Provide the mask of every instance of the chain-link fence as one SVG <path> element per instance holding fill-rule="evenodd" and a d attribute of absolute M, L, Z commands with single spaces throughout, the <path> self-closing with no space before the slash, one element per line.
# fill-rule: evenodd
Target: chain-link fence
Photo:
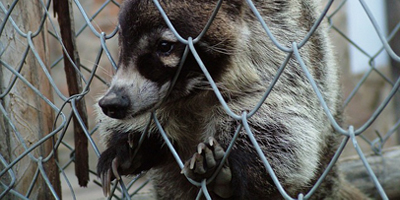
<path fill-rule="evenodd" d="M 101 185 L 96 177 L 95 166 L 103 147 L 99 142 L 97 126 L 94 120 L 93 107 L 98 96 L 109 87 L 108 83 L 115 67 L 116 50 L 117 16 L 120 1 L 111 0 L 74 1 L 14 0 L 1 0 L 0 5 L 0 76 L 1 96 L 0 162 L 0 198 L 13 199 L 97 199 L 102 197 Z M 360 75 L 347 75 L 348 68 L 343 67 L 343 71 L 346 96 L 343 106 L 351 115 L 358 112 L 349 121 L 350 127 L 340 127 L 331 115 L 322 97 L 320 102 L 336 131 L 345 137 L 333 160 L 326 170 L 327 172 L 341 155 L 346 144 L 349 152 L 356 152 L 375 189 L 369 193 L 379 198 L 388 199 L 385 181 L 377 172 L 373 170 L 363 151 L 373 151 L 375 155 L 383 157 L 385 147 L 397 144 L 396 135 L 400 121 L 400 117 L 396 111 L 398 98 L 396 93 L 400 83 L 395 65 L 399 67 L 400 57 L 393 51 L 400 46 L 399 38 L 400 18 L 388 17 L 390 23 L 389 34 L 385 35 L 364 0 L 357 1 L 363 8 L 380 39 L 381 48 L 372 54 L 368 53 L 351 38 L 347 34 L 342 22 L 345 16 L 344 9 L 348 1 L 344 0 L 335 2 L 331 0 L 324 3 L 320 17 L 308 34 L 302 41 L 306 43 L 322 20 L 328 20 L 331 32 L 340 49 L 341 44 L 354 46 L 370 60 L 364 64 L 369 67 Z M 111 198 L 151 198 L 151 185 L 144 174 L 133 178 L 124 179 L 113 185 Z M 302 44 L 293 43 L 291 48 L 280 48 L 293 53 L 300 64 L 316 94 L 321 96 L 313 79 L 298 52 Z M 378 68 L 374 59 L 386 52 L 392 60 L 393 69 Z M 184 167 L 182 162 L 159 125 L 160 131 L 171 151 L 177 158 L 177 167 Z M 243 121 L 242 127 L 252 136 L 250 129 L 246 123 L 246 115 L 240 116 L 229 112 L 229 108 L 225 107 L 229 115 Z M 285 191 L 280 189 L 281 194 L 286 198 L 309 198 L 314 190 L 297 197 L 289 197 Z M 181 42 L 186 43 L 191 51 L 195 52 L 192 39 L 181 38 Z M 342 65 L 346 66 L 347 53 L 337 53 Z M 207 195 L 206 182 L 198 183 L 200 193 Z M 255 15 L 261 19 L 251 0 L 246 2 Z M 388 2 L 388 8 L 400 8 L 399 4 L 394 0 Z M 168 23 L 168 16 L 164 13 L 157 0 L 153 0 Z M 267 170 L 275 181 L 279 184 L 270 166 L 266 164 Z M 221 96 L 215 83 L 210 79 L 210 83 L 217 95 Z M 268 31 L 268 24 L 263 24 L 266 31 L 265 37 L 274 37 Z M 359 107 L 365 99 L 370 99 L 371 104 Z M 267 163 L 265 156 L 261 153 L 260 158 Z M 216 1 L 217 7 L 223 1 Z M 276 46 L 282 45 L 275 41 Z M 276 80 L 280 79 L 277 73 Z M 56 12 L 58 19 L 54 18 Z M 157 123 L 157 118 L 152 119 Z"/>

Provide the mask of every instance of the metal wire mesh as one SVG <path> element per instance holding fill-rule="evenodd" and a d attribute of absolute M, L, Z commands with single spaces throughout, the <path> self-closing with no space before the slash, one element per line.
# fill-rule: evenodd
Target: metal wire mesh
<path fill-rule="evenodd" d="M 39 182 L 41 176 L 44 180 L 44 187 L 48 188 L 55 199 L 61 198 L 54 188 L 43 165 L 56 156 L 55 152 L 58 151 L 59 158 L 56 162 L 56 168 L 59 172 L 63 186 L 63 194 L 64 198 L 80 199 L 85 197 L 79 192 L 89 192 L 101 195 L 88 197 L 97 199 L 102 195 L 100 184 L 96 179 L 94 171 L 90 171 L 94 183 L 89 183 L 90 189 L 78 188 L 74 177 L 71 172 L 71 167 L 75 160 L 75 149 L 71 143 L 70 132 L 71 120 L 75 115 L 89 140 L 91 152 L 91 169 L 94 168 L 101 151 L 95 122 L 91 121 L 89 127 L 85 126 L 76 107 L 76 102 L 84 98 L 87 102 L 89 114 L 92 110 L 92 106 L 96 101 L 93 96 L 100 94 L 99 90 L 104 90 L 108 85 L 108 80 L 112 70 L 101 66 L 111 66 L 116 70 L 114 42 L 118 29 L 115 21 L 119 3 L 113 0 L 99 1 L 72 1 L 77 25 L 76 37 L 79 44 L 79 39 L 90 40 L 93 45 L 78 48 L 81 55 L 88 52 L 86 57 L 82 56 L 84 61 L 78 74 L 84 85 L 81 93 L 71 96 L 66 95 L 65 76 L 61 69 L 63 59 L 70 59 L 62 56 L 62 51 L 66 51 L 61 38 L 58 25 L 52 16 L 51 7 L 51 1 L 33 0 L 38 7 L 40 15 L 36 16 L 38 21 L 37 26 L 30 29 L 22 29 L 14 14 L 21 1 L 16 0 L 5 2 L 0 2 L 0 62 L 2 79 L 0 108 L 3 128 L 0 140 L 11 140 L 7 137 L 13 137 L 16 145 L 22 147 L 22 151 L 12 152 L 13 156 L 7 156 L 2 149 L 0 156 L 0 199 L 4 197 L 8 198 L 29 199 L 34 198 L 32 192 Z M 377 73 L 383 81 L 390 85 L 390 91 L 379 105 L 375 106 L 372 115 L 359 126 L 340 127 L 332 116 L 317 86 L 300 55 L 301 47 L 307 42 L 322 20 L 327 18 L 330 23 L 331 31 L 340 35 L 343 39 L 363 52 L 362 48 L 349 38 L 335 23 L 334 18 L 343 8 L 347 1 L 341 1 L 332 9 L 333 0 L 327 2 L 319 18 L 307 35 L 300 43 L 292 43 L 292 47 L 286 47 L 277 42 L 251 0 L 247 0 L 248 5 L 262 24 L 266 34 L 282 52 L 286 52 L 288 56 L 294 55 L 304 72 L 335 130 L 346 137 L 337 151 L 326 172 L 336 163 L 344 148 L 349 143 L 359 156 L 379 194 L 382 199 L 389 199 L 376 175 L 367 161 L 359 143 L 361 136 L 366 141 L 372 150 L 379 154 L 387 141 L 393 139 L 400 124 L 400 119 L 394 119 L 390 129 L 384 135 L 378 134 L 374 139 L 367 139 L 364 135 L 367 129 L 381 116 L 383 111 L 392 100 L 400 84 L 400 78 L 393 80 L 374 66 L 374 59 L 383 52 L 387 52 L 395 62 L 400 62 L 400 58 L 387 43 L 398 33 L 400 23 L 392 30 L 388 36 L 384 35 L 364 0 L 358 0 L 377 32 L 383 47 L 372 55 L 366 54 L 370 59 L 369 68 L 346 98 L 344 107 L 348 106 L 354 97 L 372 74 Z M 11 107 L 6 107 L 6 100 L 15 96 L 14 89 L 19 85 L 29 88 L 34 96 L 49 106 L 54 116 L 53 127 L 50 131 L 43 133 L 38 133 L 36 140 L 31 140 L 24 129 L 20 129 L 19 123 L 25 122 L 16 122 Z M 193 54 L 207 78 L 220 102 L 224 106 L 226 114 L 241 122 L 232 143 L 239 132 L 243 128 L 251 140 L 266 168 L 283 197 L 287 199 L 308 199 L 314 192 L 324 178 L 325 172 L 311 191 L 306 194 L 301 194 L 297 197 L 290 197 L 282 187 L 256 141 L 246 120 L 255 113 L 260 105 L 249 112 L 239 113 L 233 113 L 227 105 L 196 51 L 194 45 L 207 30 L 208 26 L 204 27 L 203 32 L 196 38 L 183 38 L 178 34 L 157 0 L 153 0 L 168 26 L 174 33 L 180 42 L 187 45 L 187 50 Z M 142 181 L 141 175 L 129 180 L 121 181 L 113 187 L 112 193 L 114 198 L 119 198 L 137 197 L 137 192 L 148 184 L 148 180 Z M 26 59 L 33 59 L 40 67 L 55 96 L 51 97 L 44 94 L 38 85 L 27 79 L 28 74 L 22 73 L 27 66 Z M 20 171 L 16 166 L 25 159 L 29 159 L 34 165 L 35 171 L 26 190 L 19 190 L 17 186 L 20 182 L 21 177 L 16 175 Z M 50 62 L 43 57 L 37 50 L 35 40 L 44 35 L 49 38 L 50 48 Z M 183 168 L 183 161 L 179 157 L 154 114 L 152 118 L 157 125 L 166 143 L 177 160 L 177 167 Z M 281 66 L 261 102 L 265 100 L 279 78 L 286 65 L 286 60 Z M 47 142 L 52 141 L 52 151 L 45 155 L 39 155 L 34 152 Z M 205 182 L 190 182 L 200 187 L 199 194 L 209 197 Z M 110 20 L 106 14 L 107 26 L 103 26 L 96 21 L 105 13 L 114 17 Z M 15 41 L 24 47 L 20 53 L 10 45 L 11 41 Z M 10 54 L 17 54 L 18 60 L 9 60 L 16 57 L 4 56 Z M 216 6 L 215 13 L 223 0 L 219 0 Z M 15 38 L 9 38 L 11 32 L 15 33 Z M 213 22 L 215 14 L 208 19 Z M 229 154 L 232 145 L 226 150 Z M 3 76 L 6 72 L 12 75 Z M 25 124 L 28 128 L 31 124 Z"/>

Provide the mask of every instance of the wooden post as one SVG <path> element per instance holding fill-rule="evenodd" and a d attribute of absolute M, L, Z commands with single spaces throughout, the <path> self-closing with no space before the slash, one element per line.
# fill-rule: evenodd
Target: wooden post
<path fill-rule="evenodd" d="M 78 52 L 76 47 L 75 38 L 74 22 L 73 18 L 71 0 L 59 0 L 54 2 L 54 10 L 57 15 L 62 39 L 68 54 L 74 63 L 72 63 L 67 59 L 67 55 L 64 51 L 64 65 L 67 81 L 68 89 L 70 96 L 80 93 L 83 89 L 82 82 L 77 69 L 80 69 L 80 61 Z M 73 119 L 75 150 L 75 173 L 78 179 L 78 182 L 80 186 L 86 187 L 89 181 L 88 140 L 83 129 L 74 115 Z M 76 102 L 76 108 L 85 126 L 88 127 L 88 120 L 86 106 L 84 99 L 81 99 Z"/>
<path fill-rule="evenodd" d="M 6 94 L 0 99 L 2 106 L 6 109 L 6 114 L 0 113 L 0 153 L 4 157 L 8 164 L 15 160 L 17 157 L 26 151 L 24 145 L 28 146 L 28 148 L 51 132 L 55 118 L 53 109 L 37 94 L 18 78 L 15 84 L 9 92 L 5 93 L 15 75 L 3 65 L 0 64 L 0 92 Z M 23 61 L 23 53 L 27 49 L 28 43 L 28 39 L 18 34 L 11 22 L 8 22 L 0 37 L 0 45 L 2 53 L 0 59 L 15 69 L 23 62 L 23 65 L 20 74 L 36 88 L 39 90 L 42 95 L 52 101 L 52 89 L 49 82 L 31 49 L 27 56 Z M 55 199 L 50 189 L 44 180 L 41 174 L 35 179 L 35 172 L 37 172 L 40 161 L 36 162 L 27 155 L 11 168 L 16 177 L 16 181 L 12 188 L 20 194 L 25 195 L 29 189 L 32 189 L 28 199 Z M 40 19 L 44 15 L 42 6 L 38 1 L 30 0 L 28 1 L 19 1 L 13 11 L 11 16 L 19 28 L 25 33 L 29 31 L 36 32 L 40 27 Z M 55 153 L 46 162 L 42 162 L 45 173 L 58 197 L 61 198 L 61 190 L 59 174 L 59 170 L 56 164 L 57 154 Z M 45 25 L 38 36 L 33 38 L 33 43 L 36 50 L 42 61 L 48 66 L 49 60 L 49 50 L 47 44 L 47 29 Z M 32 151 L 31 154 L 34 158 L 45 158 L 49 156 L 53 150 L 53 142 L 50 138 Z M 7 173 L 0 178 L 3 182 L 9 184 L 10 178 Z M 11 5 L 15 0 L 2 0 L 3 6 Z M 5 197 L 5 199 L 15 199 L 15 196 L 9 193 Z M 4 12 L 0 12 L 0 19 L 4 20 Z M 6 167 L 0 163 L 0 171 Z M 15 126 L 16 131 L 13 130 L 11 123 Z"/>
<path fill-rule="evenodd" d="M 400 2 L 396 0 L 387 0 L 386 3 L 387 11 L 388 33 L 390 33 L 400 21 Z M 389 43 L 393 50 L 397 55 L 400 55 L 400 31 L 398 31 L 394 37 Z M 394 61 L 396 60 L 391 59 L 391 66 L 392 76 L 394 80 L 397 80 L 400 76 L 400 62 Z M 394 97 L 395 114 L 396 120 L 400 120 L 400 92 L 398 91 Z M 398 129 L 397 132 L 397 143 L 400 144 L 400 129 Z"/>

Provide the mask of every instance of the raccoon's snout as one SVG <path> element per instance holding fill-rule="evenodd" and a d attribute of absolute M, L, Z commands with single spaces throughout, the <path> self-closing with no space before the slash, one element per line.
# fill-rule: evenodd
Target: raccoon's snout
<path fill-rule="evenodd" d="M 101 107 L 104 114 L 112 118 L 118 119 L 122 119 L 125 118 L 130 105 L 130 101 L 128 97 L 122 94 L 113 92 L 111 92 L 107 94 L 99 101 L 99 106 Z"/>

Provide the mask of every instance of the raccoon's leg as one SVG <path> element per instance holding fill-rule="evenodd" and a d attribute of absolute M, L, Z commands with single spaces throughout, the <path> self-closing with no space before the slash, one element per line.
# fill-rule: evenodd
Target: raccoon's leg
<path fill-rule="evenodd" d="M 192 179 L 198 181 L 209 178 L 214 174 L 220 163 L 225 153 L 224 149 L 220 145 L 215 139 L 211 137 L 208 142 L 200 143 L 197 147 L 197 152 L 186 162 L 184 167 L 183 172 L 187 177 Z M 223 198 L 228 198 L 232 196 L 233 192 L 231 185 L 232 175 L 227 159 L 223 166 L 215 178 L 210 185 L 210 189 L 217 195 Z"/>
<path fill-rule="evenodd" d="M 100 156 L 97 166 L 97 172 L 101 179 L 104 195 L 107 196 L 110 192 L 111 181 L 115 179 L 119 180 L 121 175 L 127 175 L 138 174 L 155 166 L 163 161 L 167 157 L 163 154 L 168 151 L 163 151 L 163 147 L 161 140 L 152 134 L 144 140 L 139 149 L 136 148 L 141 134 L 139 133 L 117 133 L 112 135 L 107 145 L 108 147 Z M 133 138 L 129 138 L 129 134 L 133 135 Z M 132 149 L 129 143 L 134 144 Z"/>

